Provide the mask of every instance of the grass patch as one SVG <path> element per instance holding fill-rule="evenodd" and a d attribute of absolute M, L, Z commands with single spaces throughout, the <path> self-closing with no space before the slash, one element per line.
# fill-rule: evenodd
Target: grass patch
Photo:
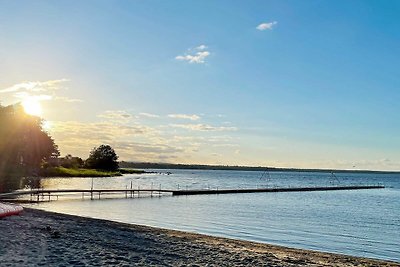
<path fill-rule="evenodd" d="M 40 171 L 40 175 L 46 177 L 105 177 L 122 176 L 121 172 L 117 171 L 113 172 L 111 171 L 107 171 L 91 169 L 77 168 L 78 169 L 59 167 L 53 167 L 49 168 L 43 169 Z"/>

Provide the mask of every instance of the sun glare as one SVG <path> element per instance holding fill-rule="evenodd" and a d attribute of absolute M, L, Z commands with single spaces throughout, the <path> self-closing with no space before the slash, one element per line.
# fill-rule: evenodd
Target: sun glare
<path fill-rule="evenodd" d="M 27 114 L 37 116 L 41 116 L 42 114 L 42 109 L 40 104 L 38 100 L 31 98 L 26 98 L 22 103 L 22 105 L 24 109 Z"/>
<path fill-rule="evenodd" d="M 50 130 L 52 126 L 50 121 L 43 120 L 42 123 L 42 127 L 45 131 L 49 131 Z"/>

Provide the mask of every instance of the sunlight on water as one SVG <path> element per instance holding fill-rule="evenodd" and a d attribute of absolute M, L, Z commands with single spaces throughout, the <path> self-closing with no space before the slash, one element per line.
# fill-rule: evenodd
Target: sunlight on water
<path fill-rule="evenodd" d="M 400 238 L 400 176 L 391 174 L 337 174 L 340 184 L 371 184 L 384 183 L 388 188 L 381 189 L 353 191 L 269 193 L 214 195 L 145 197 L 130 199 L 120 198 L 91 201 L 87 199 L 64 200 L 42 203 L 35 207 L 47 210 L 137 224 L 173 229 L 282 245 L 286 246 L 400 261 L 398 242 Z M 159 187 L 171 189 L 200 188 L 252 188 L 268 186 L 324 186 L 332 184 L 331 175 L 326 173 L 311 173 L 281 172 L 271 173 L 266 181 L 259 172 L 214 171 L 171 170 L 172 175 L 157 174 L 129 175 L 121 177 L 93 179 L 94 188 L 129 188 L 131 184 L 133 188 L 142 188 Z M 54 178 L 42 180 L 42 186 L 55 189 L 76 188 L 91 188 L 92 178 Z"/>

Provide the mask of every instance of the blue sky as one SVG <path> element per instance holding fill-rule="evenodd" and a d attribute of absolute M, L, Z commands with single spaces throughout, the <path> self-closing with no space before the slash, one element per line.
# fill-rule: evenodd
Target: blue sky
<path fill-rule="evenodd" d="M 93 146 L 105 143 L 113 145 L 122 159 L 127 160 L 217 164 L 262 165 L 286 167 L 308 167 L 358 169 L 400 170 L 399 104 L 400 66 L 400 3 L 396 1 L 81 1 L 0 1 L 0 100 L 3 105 L 34 98 L 42 107 L 42 116 L 49 121 L 48 129 L 59 144 L 62 154 L 69 153 L 85 157 Z"/>

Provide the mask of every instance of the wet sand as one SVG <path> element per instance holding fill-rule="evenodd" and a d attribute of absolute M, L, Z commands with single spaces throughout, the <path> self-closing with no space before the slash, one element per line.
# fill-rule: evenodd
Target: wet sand
<path fill-rule="evenodd" d="M 26 209 L 21 215 L 0 219 L 0 266 L 7 266 L 400 266 L 399 263 L 389 262 L 343 255 L 288 248 L 265 244 L 221 238 L 183 232 L 114 222 L 48 212 L 30 209 Z"/>

